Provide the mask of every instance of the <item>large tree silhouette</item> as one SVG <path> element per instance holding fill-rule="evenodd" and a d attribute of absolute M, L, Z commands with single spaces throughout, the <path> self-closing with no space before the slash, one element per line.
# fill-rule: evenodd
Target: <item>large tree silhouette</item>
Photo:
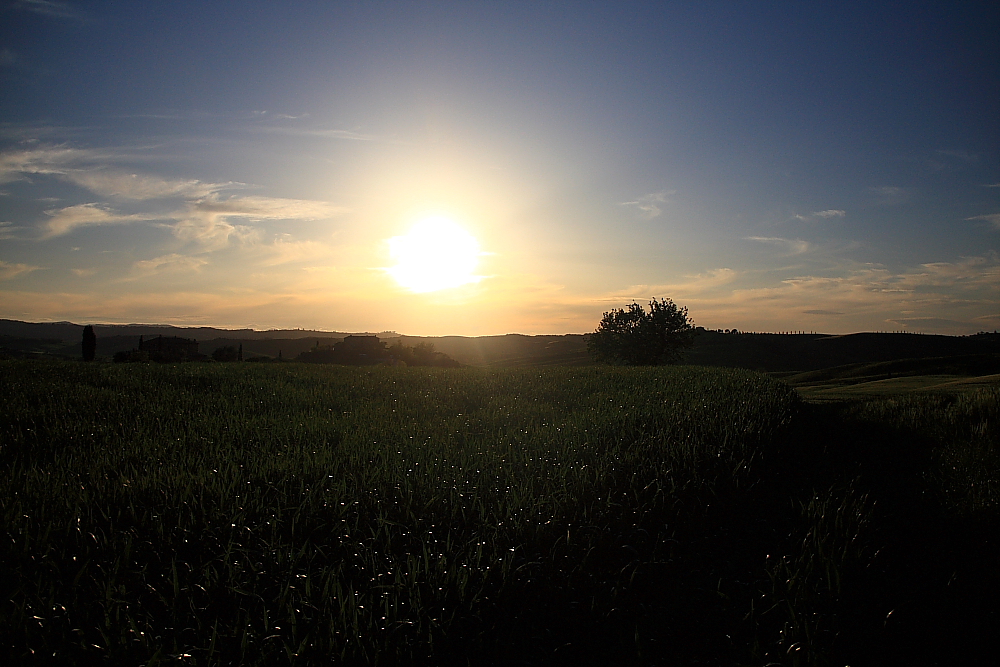
<path fill-rule="evenodd" d="M 694 327 L 686 307 L 678 307 L 670 298 L 649 301 L 649 312 L 645 311 L 638 303 L 632 303 L 625 309 L 615 309 L 605 313 L 596 331 L 589 336 L 588 349 L 595 361 L 621 365 L 655 365 L 676 363 L 681 360 L 683 351 L 693 344 Z"/>

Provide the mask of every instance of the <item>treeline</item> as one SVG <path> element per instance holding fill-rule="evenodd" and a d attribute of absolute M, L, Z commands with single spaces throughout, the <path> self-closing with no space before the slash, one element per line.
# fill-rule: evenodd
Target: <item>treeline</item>
<path fill-rule="evenodd" d="M 446 354 L 435 350 L 434 344 L 429 342 L 421 342 L 413 346 L 408 346 L 399 341 L 390 346 L 375 336 L 348 336 L 344 340 L 332 345 L 320 345 L 318 341 L 313 349 L 299 354 L 294 360 L 309 363 L 331 363 L 347 365 L 375 365 L 460 367 L 461 364 Z"/>
<path fill-rule="evenodd" d="M 463 366 L 448 355 L 435 350 L 433 343 L 421 342 L 409 347 L 398 340 L 390 347 L 377 336 L 347 336 L 344 340 L 331 344 L 324 344 L 318 339 L 313 347 L 291 358 L 285 358 L 279 350 L 277 358 L 265 355 L 244 355 L 243 345 L 225 345 L 216 348 L 209 357 L 197 351 L 197 341 L 175 337 L 160 337 L 147 341 L 140 339 L 138 349 L 117 352 L 114 356 L 114 362 L 150 362 L 173 363 L 189 361 L 205 361 L 210 358 L 217 362 L 280 362 L 289 360 L 310 363 L 323 363 L 358 366 L 369 365 L 457 367 Z"/>

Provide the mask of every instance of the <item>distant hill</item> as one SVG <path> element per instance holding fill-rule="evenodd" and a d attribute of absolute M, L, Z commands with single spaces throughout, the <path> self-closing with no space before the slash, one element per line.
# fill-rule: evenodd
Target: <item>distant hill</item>
<path fill-rule="evenodd" d="M 981 334 L 963 337 L 913 334 L 860 333 L 844 335 L 808 334 L 763 334 L 729 333 L 699 329 L 685 362 L 696 365 L 738 367 L 774 373 L 791 374 L 856 364 L 875 364 L 900 360 L 1000 354 L 1000 334 Z M 348 333 L 305 330 L 229 330 L 205 327 L 133 325 L 95 325 L 99 357 L 110 358 L 115 352 L 137 348 L 139 336 L 180 336 L 199 340 L 201 353 L 209 354 L 218 347 L 243 345 L 245 357 L 260 356 L 292 358 L 316 345 L 332 345 L 345 337 Z M 520 334 L 474 337 L 453 336 L 433 337 L 403 336 L 383 331 L 378 337 L 396 339 L 409 347 L 421 342 L 433 343 L 435 349 L 468 366 L 509 367 L 592 364 L 586 348 L 587 335 L 578 334 L 533 336 Z M 35 323 L 0 320 L 0 350 L 16 353 L 29 353 L 80 358 L 83 326 L 69 322 Z"/>
<path fill-rule="evenodd" d="M 507 334 L 498 336 L 464 337 L 460 336 L 426 337 L 401 336 L 402 344 L 411 346 L 421 342 L 431 342 L 436 350 L 444 353 L 465 365 L 509 367 L 555 365 L 586 365 L 592 363 L 586 349 L 586 337 L 581 334 L 553 335 L 537 335 Z"/>
<path fill-rule="evenodd" d="M 859 333 L 843 335 L 805 334 L 728 334 L 702 330 L 695 339 L 695 344 L 687 358 L 687 364 L 741 367 L 768 372 L 802 372 L 852 364 L 867 364 L 897 360 L 1000 353 L 1000 334 L 982 334 L 964 337 L 899 333 Z"/>
<path fill-rule="evenodd" d="M 199 353 L 209 355 L 218 348 L 228 346 L 238 347 L 243 345 L 244 357 L 263 356 L 278 358 L 279 354 L 285 359 L 292 359 L 300 353 L 312 348 L 318 341 L 320 345 L 331 345 L 342 340 L 343 337 L 331 337 L 326 333 L 314 337 L 306 338 L 250 339 L 227 337 L 199 340 Z M 138 348 L 139 336 L 129 335 L 105 336 L 97 335 L 97 357 L 111 358 L 116 352 L 130 350 Z M 70 344 L 63 342 L 61 347 L 48 349 L 49 353 L 74 358 L 82 357 L 81 340 Z M 0 336 L 0 347 L 4 347 L 3 340 Z M 156 336 L 145 336 L 146 340 Z M 195 338 L 192 336 L 185 336 L 181 333 L 182 337 Z"/>
<path fill-rule="evenodd" d="M 990 334 L 962 337 L 913 334 L 889 334 L 863 333 L 843 335 L 808 334 L 727 334 L 701 329 L 695 338 L 693 347 L 686 355 L 685 363 L 696 365 L 738 367 L 768 372 L 801 372 L 851 364 L 867 364 L 897 360 L 1000 353 L 1000 334 Z M 515 367 L 519 366 L 584 365 L 592 363 L 586 350 L 586 335 L 534 336 L 510 334 L 505 336 L 420 338 L 404 336 L 407 345 L 422 340 L 433 342 L 437 349 L 467 365 Z"/>
<path fill-rule="evenodd" d="M 161 335 L 166 336 L 179 336 L 201 341 L 219 338 L 242 340 L 289 339 L 325 337 L 343 338 L 346 333 L 297 329 L 260 331 L 251 329 L 240 329 L 232 330 L 209 327 L 180 327 L 168 325 L 149 325 L 139 324 L 113 325 L 97 324 L 93 327 L 98 338 L 121 336 L 132 337 Z M 69 342 L 82 339 L 83 325 L 67 322 L 43 323 L 34 323 L 12 320 L 0 319 L 0 336 L 8 336 L 21 338 L 58 339 Z M 391 337 L 397 335 L 382 333 L 381 337 Z"/>
<path fill-rule="evenodd" d="M 782 379 L 794 386 L 828 383 L 852 383 L 895 378 L 929 375 L 969 376 L 1000 374 L 1000 354 L 976 354 L 974 355 L 958 355 L 943 357 L 912 358 L 872 363 L 859 363 L 833 367 L 788 375 Z"/>

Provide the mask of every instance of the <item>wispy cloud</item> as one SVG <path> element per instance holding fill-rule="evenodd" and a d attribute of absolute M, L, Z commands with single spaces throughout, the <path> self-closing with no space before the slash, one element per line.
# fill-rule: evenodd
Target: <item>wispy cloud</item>
<path fill-rule="evenodd" d="M 331 255 L 331 248 L 326 244 L 314 241 L 296 241 L 286 237 L 279 237 L 271 243 L 261 246 L 261 252 L 264 257 L 261 263 L 265 266 L 271 266 L 328 259 Z"/>
<path fill-rule="evenodd" d="M 646 194 L 632 201 L 620 202 L 620 205 L 634 207 L 643 214 L 644 217 L 652 219 L 662 214 L 662 205 L 668 203 L 672 195 L 676 194 L 675 190 L 668 191 L 662 191 Z"/>
<path fill-rule="evenodd" d="M 147 260 L 135 261 L 134 268 L 142 274 L 150 274 L 168 272 L 186 272 L 199 271 L 208 261 L 205 257 L 193 256 L 174 253 Z"/>
<path fill-rule="evenodd" d="M 151 176 L 111 170 L 71 170 L 60 174 L 68 180 L 98 195 L 135 200 L 144 200 L 174 198 L 196 198 L 205 197 L 224 189 L 242 186 L 235 183 L 206 183 L 196 180 L 172 180 Z"/>
<path fill-rule="evenodd" d="M 254 118 L 263 118 L 279 120 L 298 120 L 311 117 L 309 113 L 293 114 L 273 112 L 266 110 L 253 110 L 251 113 Z"/>
<path fill-rule="evenodd" d="M 933 155 L 926 158 L 925 163 L 928 169 L 935 172 L 941 172 L 952 171 L 963 168 L 969 165 L 976 163 L 979 159 L 978 155 L 965 150 L 936 150 Z"/>
<path fill-rule="evenodd" d="M 682 281 L 666 284 L 644 284 L 632 285 L 624 289 L 599 298 L 596 300 L 616 304 L 633 300 L 642 301 L 654 298 L 667 297 L 681 301 L 691 298 L 704 297 L 709 294 L 724 292 L 740 277 L 740 273 L 728 268 L 719 268 L 707 271 L 703 273 L 684 276 Z"/>
<path fill-rule="evenodd" d="M 239 183 L 213 183 L 190 179 L 168 179 L 153 175 L 124 171 L 113 164 L 118 156 L 112 151 L 100 151 L 61 146 L 40 146 L 0 153 L 0 182 L 17 180 L 28 175 L 46 175 L 73 183 L 102 198 L 116 200 L 117 208 L 123 207 L 127 201 L 173 200 L 172 210 L 155 214 L 119 212 L 104 202 L 94 202 L 46 211 L 43 239 L 67 233 L 81 226 L 119 224 L 157 220 L 168 221 L 179 239 L 215 249 L 223 247 L 233 238 L 248 242 L 258 239 L 258 233 L 246 223 L 270 220 L 318 220 L 332 217 L 347 210 L 327 202 L 258 196 L 222 196 L 223 190 L 247 187 Z"/>
<path fill-rule="evenodd" d="M 346 209 L 322 201 L 250 196 L 221 199 L 213 195 L 192 203 L 192 210 L 200 213 L 230 217 L 240 217 L 254 220 L 279 219 L 314 220 L 328 218 L 346 211 Z"/>
<path fill-rule="evenodd" d="M 868 189 L 876 198 L 877 202 L 883 205 L 894 205 L 904 203 L 909 199 L 910 193 L 906 188 L 895 186 L 879 186 Z"/>
<path fill-rule="evenodd" d="M 281 134 L 292 136 L 307 137 L 336 140 L 361 141 L 376 141 L 382 139 L 377 135 L 339 129 L 317 129 L 265 126 L 254 126 L 251 131 Z M 284 116 L 285 119 L 295 119 L 291 116 Z"/>
<path fill-rule="evenodd" d="M 812 249 L 812 245 L 806 241 L 798 239 L 789 239 L 778 237 L 747 237 L 743 240 L 746 240 L 771 245 L 778 247 L 787 255 L 798 255 L 808 252 Z"/>
<path fill-rule="evenodd" d="M 321 220 L 343 213 L 346 209 L 327 202 L 253 196 L 222 199 L 214 195 L 187 204 L 186 211 L 178 216 L 179 220 L 174 227 L 175 235 L 182 240 L 198 242 L 203 245 L 215 248 L 224 246 L 232 236 L 245 241 L 255 240 L 258 236 L 250 226 L 233 224 L 232 219 L 251 221 L 274 220 Z"/>
<path fill-rule="evenodd" d="M 978 161 L 979 157 L 977 154 L 962 150 L 938 150 L 935 152 L 939 155 L 955 159 L 959 161 L 969 163 Z"/>
<path fill-rule="evenodd" d="M 842 311 L 837 311 L 818 309 L 811 309 L 802 311 L 804 314 L 826 316 L 839 316 L 846 314 Z"/>
<path fill-rule="evenodd" d="M 974 322 L 985 324 L 989 324 L 995 327 L 1000 327 L 1000 309 L 996 313 L 982 316 L 974 318 Z"/>
<path fill-rule="evenodd" d="M 173 231 L 175 236 L 182 241 L 196 243 L 208 250 L 215 250 L 220 249 L 228 245 L 231 239 L 241 242 L 248 243 L 256 241 L 259 237 L 259 233 L 251 226 L 230 223 L 224 217 L 214 216 L 189 216 L 173 225 Z"/>
<path fill-rule="evenodd" d="M 122 156 L 113 151 L 101 151 L 75 148 L 67 146 L 40 146 L 36 148 L 11 151 L 0 153 L 0 182 L 9 182 L 31 174 L 48 175 L 70 182 L 101 196 L 138 200 L 166 198 L 193 198 L 204 197 L 222 190 L 242 186 L 237 183 L 207 183 L 191 179 L 166 179 L 156 176 L 126 172 L 109 164 Z"/>
<path fill-rule="evenodd" d="M 985 214 L 987 215 L 982 215 L 966 218 L 966 220 L 983 220 L 988 222 L 992 224 L 995 228 L 1000 229 L 1000 214 Z"/>
<path fill-rule="evenodd" d="M 913 332 L 956 333 L 965 332 L 969 330 L 970 326 L 975 326 L 972 322 L 936 317 L 894 317 L 886 320 L 886 321 Z"/>
<path fill-rule="evenodd" d="M 804 221 L 808 221 L 816 219 L 823 219 L 842 218 L 846 216 L 846 212 L 844 210 L 836 209 L 830 209 L 826 210 L 813 212 L 804 215 L 800 214 L 796 214 L 794 217 L 799 220 Z"/>
<path fill-rule="evenodd" d="M 890 286 L 901 289 L 916 290 L 923 288 L 975 289 L 986 288 L 1000 295 L 1000 265 L 996 256 L 980 257 L 966 257 L 957 262 L 939 262 L 923 264 L 916 268 L 894 277 Z"/>
<path fill-rule="evenodd" d="M 138 214 L 121 214 L 99 204 L 95 203 L 87 203 L 59 209 L 51 209 L 44 212 L 50 217 L 45 226 L 44 239 L 65 234 L 79 227 L 86 226 L 133 223 L 154 220 L 159 218 L 153 216 Z"/>
<path fill-rule="evenodd" d="M 56 175 L 65 174 L 72 166 L 99 157 L 94 152 L 77 149 L 65 146 L 41 146 L 35 148 L 10 151 L 0 153 L 0 182 L 9 182 L 23 178 L 25 174 L 47 174 Z"/>
<path fill-rule="evenodd" d="M 40 269 L 41 267 L 20 263 L 11 263 L 0 260 L 0 280 L 6 280 L 11 279 L 19 275 L 26 274 Z"/>
<path fill-rule="evenodd" d="M 11 5 L 12 8 L 24 10 L 48 17 L 79 21 L 88 21 L 88 15 L 81 10 L 68 3 L 51 0 L 18 0 Z"/>

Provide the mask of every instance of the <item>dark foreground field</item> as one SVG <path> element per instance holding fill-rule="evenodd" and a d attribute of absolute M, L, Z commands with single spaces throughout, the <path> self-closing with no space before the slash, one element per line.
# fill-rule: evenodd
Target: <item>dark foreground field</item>
<path fill-rule="evenodd" d="M 254 364 L 122 365 L 0 361 L 0 508 L 2 512 L 0 654 L 6 664 L 237 665 L 331 664 L 614 665 L 708 664 L 870 665 L 994 664 L 993 639 L 1000 635 L 998 520 L 1000 461 L 1000 391 L 995 388 L 815 405 L 802 403 L 790 387 L 749 371 L 697 368 L 406 369 Z"/>

